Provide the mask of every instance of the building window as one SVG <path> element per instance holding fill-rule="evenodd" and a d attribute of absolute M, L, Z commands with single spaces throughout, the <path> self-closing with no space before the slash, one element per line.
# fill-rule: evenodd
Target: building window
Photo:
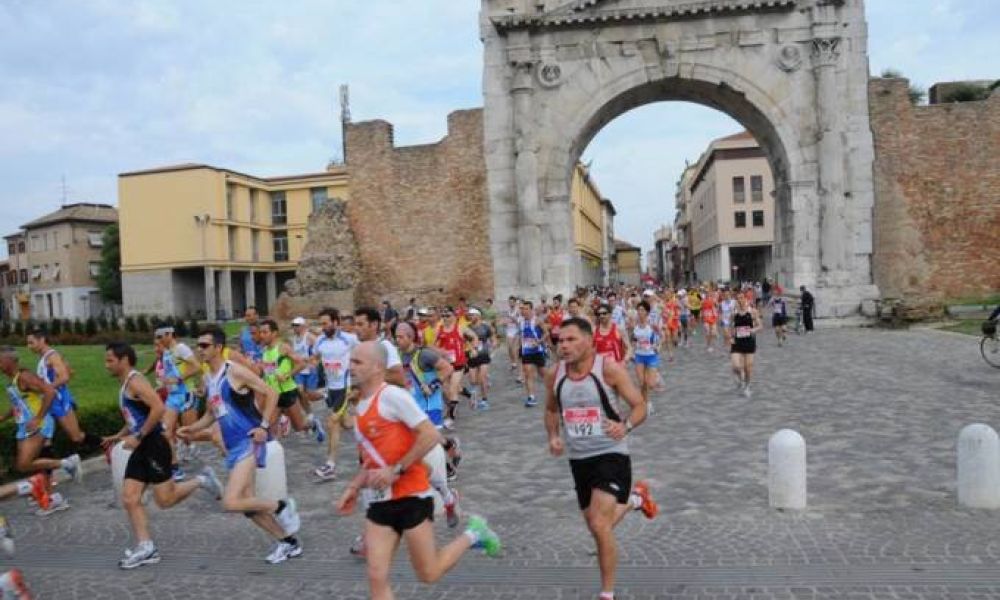
<path fill-rule="evenodd" d="M 54 263 L 50 272 L 50 278 L 55 281 L 59 279 L 60 275 L 60 263 Z"/>
<path fill-rule="evenodd" d="M 18 253 L 23 255 L 26 251 L 26 245 L 24 240 L 18 242 Z"/>
<path fill-rule="evenodd" d="M 38 266 L 32 267 L 31 277 L 36 280 L 41 278 L 42 274 L 42 267 Z M 45 265 L 46 271 L 49 265 Z"/>
<path fill-rule="evenodd" d="M 20 281 L 23 285 L 24 284 L 28 283 L 28 270 L 26 269 L 20 269 Z"/>
<path fill-rule="evenodd" d="M 254 224 L 257 220 L 257 190 L 251 188 L 249 191 L 249 221 Z"/>
<path fill-rule="evenodd" d="M 764 227 L 764 210 L 754 210 L 752 213 L 752 223 L 753 227 Z"/>
<path fill-rule="evenodd" d="M 95 278 L 99 276 L 100 270 L 100 262 L 89 262 L 89 272 L 91 277 Z"/>
<path fill-rule="evenodd" d="M 733 177 L 733 199 L 734 203 L 741 203 L 745 202 L 745 179 L 741 176 Z"/>
<path fill-rule="evenodd" d="M 38 235 L 34 235 L 30 237 L 31 245 L 31 252 L 38 252 L 42 251 L 42 243 L 41 239 Z"/>
<path fill-rule="evenodd" d="M 234 220 L 234 214 L 235 184 L 231 183 L 226 183 L 226 216 L 227 220 Z"/>
<path fill-rule="evenodd" d="M 272 224 L 277 225 L 282 225 L 287 223 L 287 214 L 286 195 L 284 191 L 271 192 L 271 206 Z"/>
<path fill-rule="evenodd" d="M 273 233 L 273 246 L 274 262 L 285 262 L 289 260 L 288 245 L 288 236 L 287 231 L 278 231 Z"/>
<path fill-rule="evenodd" d="M 254 230 L 251 232 L 252 252 L 252 258 L 253 262 L 259 262 L 259 241 L 260 233 L 258 230 Z"/>
<path fill-rule="evenodd" d="M 13 242 L 9 242 L 8 245 L 8 256 L 12 256 L 16 254 L 16 244 Z"/>
<path fill-rule="evenodd" d="M 746 228 L 747 223 L 746 220 L 746 211 L 738 211 L 734 213 L 735 215 L 735 228 Z"/>
<path fill-rule="evenodd" d="M 62 292 L 56 292 L 56 309 L 57 311 L 55 316 L 62 317 L 64 316 L 63 297 Z"/>
<path fill-rule="evenodd" d="M 318 211 L 328 200 L 328 192 L 326 187 L 318 187 L 316 188 L 311 188 L 311 194 L 312 212 Z"/>
<path fill-rule="evenodd" d="M 229 261 L 236 261 L 237 247 L 237 231 L 235 227 L 230 226 L 228 229 L 228 239 Z"/>
<path fill-rule="evenodd" d="M 763 202 L 763 191 L 762 176 L 755 175 L 750 177 L 751 187 L 751 196 L 752 202 Z"/>
<path fill-rule="evenodd" d="M 91 231 L 87 233 L 89 247 L 94 248 L 98 248 L 103 247 L 103 233 Z"/>

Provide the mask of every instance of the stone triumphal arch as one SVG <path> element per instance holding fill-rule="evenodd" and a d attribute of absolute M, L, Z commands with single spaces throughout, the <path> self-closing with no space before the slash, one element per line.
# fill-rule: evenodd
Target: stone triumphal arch
<path fill-rule="evenodd" d="M 857 313 L 863 300 L 878 297 L 872 278 L 873 144 L 868 111 L 867 31 L 862 0 L 482 0 L 481 30 L 485 48 L 485 144 L 491 217 L 491 249 L 498 297 L 513 293 L 534 296 L 569 290 L 574 283 L 569 197 L 571 169 L 593 136 L 611 119 L 642 104 L 666 100 L 686 100 L 717 108 L 738 120 L 759 140 L 771 163 L 776 185 L 775 267 L 784 286 L 804 284 L 819 290 L 819 316 L 847 316 Z"/>

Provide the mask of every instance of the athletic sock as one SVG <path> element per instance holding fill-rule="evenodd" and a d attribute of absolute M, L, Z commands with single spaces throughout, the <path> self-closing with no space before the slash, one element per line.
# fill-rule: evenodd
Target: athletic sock
<path fill-rule="evenodd" d="M 281 541 L 289 544 L 294 546 L 298 545 L 298 541 L 295 536 L 288 536 L 284 538 Z"/>
<path fill-rule="evenodd" d="M 633 510 L 638 510 L 641 508 L 643 501 L 641 497 L 634 492 L 630 494 L 628 502 Z"/>
<path fill-rule="evenodd" d="M 481 541 L 478 533 L 468 528 L 463 534 L 469 539 L 472 546 L 475 546 Z"/>
<path fill-rule="evenodd" d="M 282 512 L 286 506 L 286 502 L 283 500 L 278 500 L 277 503 L 278 507 L 277 508 L 274 512 L 274 514 L 278 514 Z"/>
<path fill-rule="evenodd" d="M 31 494 L 32 490 L 32 486 L 30 482 L 26 480 L 21 480 L 16 482 L 17 493 L 19 496 L 23 496 Z"/>
<path fill-rule="evenodd" d="M 612 592 L 608 592 L 602 591 L 599 596 L 599 600 L 614 600 L 614 593 Z"/>

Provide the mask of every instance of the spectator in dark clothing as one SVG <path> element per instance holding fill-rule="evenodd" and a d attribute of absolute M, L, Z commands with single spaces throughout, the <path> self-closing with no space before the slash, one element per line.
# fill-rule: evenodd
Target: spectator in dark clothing
<path fill-rule="evenodd" d="M 814 326 L 813 321 L 813 315 L 815 307 L 815 303 L 813 295 L 804 286 L 800 286 L 800 301 L 802 313 L 803 324 L 806 332 L 813 331 Z"/>

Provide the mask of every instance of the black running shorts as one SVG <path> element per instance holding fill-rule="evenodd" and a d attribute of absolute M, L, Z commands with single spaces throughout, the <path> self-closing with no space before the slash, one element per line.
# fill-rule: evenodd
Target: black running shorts
<path fill-rule="evenodd" d="M 282 409 L 289 408 L 295 405 L 299 399 L 299 393 L 297 389 L 280 393 L 278 399 L 277 406 Z"/>
<path fill-rule="evenodd" d="M 153 485 L 163 483 L 170 479 L 172 475 L 171 462 L 171 447 L 166 438 L 160 433 L 152 433 L 143 439 L 138 446 L 132 453 L 127 463 L 124 478 L 134 480 Z"/>
<path fill-rule="evenodd" d="M 367 510 L 366 516 L 368 520 L 378 525 L 392 528 L 398 535 L 402 535 L 405 531 L 416 527 L 428 520 L 433 521 L 434 503 L 432 498 L 411 497 L 374 503 L 370 505 Z"/>
<path fill-rule="evenodd" d="M 520 361 L 522 364 L 533 365 L 540 369 L 545 367 L 545 353 L 535 353 L 526 355 L 522 353 L 520 357 Z"/>
<path fill-rule="evenodd" d="M 326 405 L 334 414 L 339 416 L 346 413 L 347 405 L 346 399 L 347 397 L 347 390 L 346 389 L 328 389 L 325 399 Z"/>
<path fill-rule="evenodd" d="M 582 459 L 573 459 L 569 461 L 575 484 L 578 502 L 580 509 L 584 510 L 589 507 L 593 490 L 597 489 L 609 493 L 615 497 L 618 504 L 627 504 L 631 491 L 632 483 L 632 476 L 630 456 L 617 453 L 610 453 Z"/>

